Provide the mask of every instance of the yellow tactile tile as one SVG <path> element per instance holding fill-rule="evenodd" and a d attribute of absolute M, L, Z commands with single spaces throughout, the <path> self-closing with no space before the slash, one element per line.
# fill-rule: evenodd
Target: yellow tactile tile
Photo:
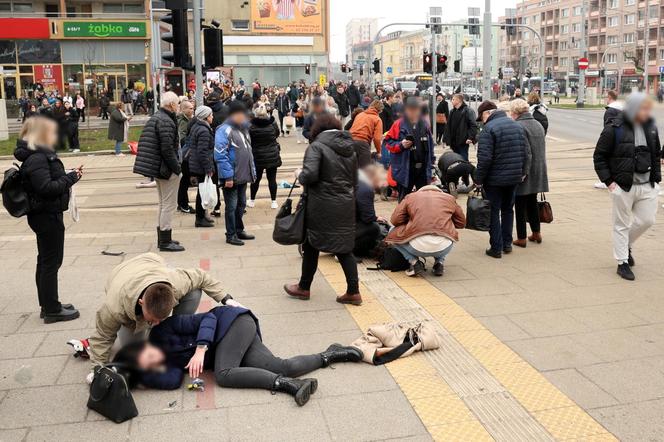
<path fill-rule="evenodd" d="M 600 434 L 591 436 L 587 436 L 575 439 L 570 439 L 566 442 L 618 442 L 618 439 L 614 436 L 608 433 L 603 433 L 605 434 Z"/>
<path fill-rule="evenodd" d="M 421 399 L 414 399 L 410 401 L 414 409 L 426 427 L 476 420 L 476 418 L 469 410 L 464 402 L 456 396 L 452 395 L 444 395 L 442 396 L 433 396 Z"/>
<path fill-rule="evenodd" d="M 529 364 L 525 362 L 516 362 L 516 363 L 492 365 L 487 365 L 485 368 L 504 386 L 509 389 L 513 386 L 547 382 L 547 379 L 543 376 Z"/>
<path fill-rule="evenodd" d="M 485 328 L 476 320 L 469 315 L 464 315 L 462 316 L 453 316 L 449 317 L 437 318 L 448 332 L 462 331 L 466 331 L 481 330 Z"/>
<path fill-rule="evenodd" d="M 462 308 L 456 304 L 450 303 L 445 304 L 426 306 L 423 307 L 435 318 L 442 321 L 448 318 L 455 317 L 470 317 L 466 311 Z"/>
<path fill-rule="evenodd" d="M 507 346 L 505 344 L 499 343 L 500 344 L 485 346 L 477 346 L 467 347 L 466 350 L 474 356 L 481 364 L 485 366 L 493 364 L 504 364 L 520 362 L 523 360 L 518 355 Z"/>
<path fill-rule="evenodd" d="M 451 424 L 431 426 L 428 429 L 433 439 L 438 442 L 463 442 L 467 441 L 478 442 L 490 442 L 495 441 L 485 429 L 479 421 L 466 421 Z"/>
<path fill-rule="evenodd" d="M 404 377 L 416 375 L 436 375 L 437 371 L 422 354 L 413 354 L 413 355 L 393 361 L 386 365 L 388 369 L 394 378 Z"/>
<path fill-rule="evenodd" d="M 455 393 L 439 375 L 417 375 L 413 376 L 404 376 L 396 378 L 399 386 L 409 400 L 414 399 L 419 399 L 434 396 L 451 395 L 455 395 Z"/>
<path fill-rule="evenodd" d="M 561 408 L 543 411 L 535 413 L 535 417 L 552 436 L 559 441 L 570 440 L 585 440 L 593 436 L 601 436 L 605 437 L 608 432 L 583 410 L 577 406 L 571 406 L 569 407 Z"/>
<path fill-rule="evenodd" d="M 496 345 L 501 343 L 490 331 L 483 329 L 484 330 L 462 331 L 456 331 L 452 333 L 453 337 L 462 345 L 465 347 L 482 346 L 487 346 Z"/>
<path fill-rule="evenodd" d="M 574 402 L 547 381 L 542 383 L 526 384 L 512 386 L 509 390 L 512 395 L 523 405 L 525 409 L 532 413 L 545 410 L 567 407 L 575 406 Z"/>

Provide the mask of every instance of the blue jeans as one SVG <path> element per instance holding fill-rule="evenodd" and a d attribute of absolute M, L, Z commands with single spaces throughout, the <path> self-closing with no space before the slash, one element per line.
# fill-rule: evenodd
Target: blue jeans
<path fill-rule="evenodd" d="M 434 257 L 436 263 L 443 263 L 446 257 L 451 251 L 454 245 L 454 243 L 451 244 L 446 248 L 440 251 L 427 253 L 421 252 L 413 248 L 409 243 L 404 244 L 394 244 L 394 248 L 398 250 L 404 257 L 408 262 L 412 264 L 416 262 L 420 257 Z"/>
<path fill-rule="evenodd" d="M 223 195 L 225 206 L 225 215 L 226 235 L 227 239 L 233 238 L 239 233 L 244 231 L 243 216 L 246 205 L 246 192 L 247 184 L 237 184 L 230 188 L 225 188 L 223 181 L 219 184 L 222 186 Z"/>
<path fill-rule="evenodd" d="M 116 141 L 115 144 L 115 152 L 116 154 L 120 154 L 121 153 L 122 145 L 122 141 Z"/>
<path fill-rule="evenodd" d="M 490 186 L 486 185 L 484 189 L 491 205 L 490 247 L 493 251 L 500 252 L 512 246 L 513 236 L 514 210 L 516 186 Z"/>

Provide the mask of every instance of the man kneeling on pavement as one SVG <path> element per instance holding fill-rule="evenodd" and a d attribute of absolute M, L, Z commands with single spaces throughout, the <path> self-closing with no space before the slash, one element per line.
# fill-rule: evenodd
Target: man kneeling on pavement
<path fill-rule="evenodd" d="M 203 291 L 216 301 L 226 305 L 239 305 L 228 295 L 224 295 L 221 283 L 201 269 L 182 269 L 168 267 L 163 258 L 153 253 L 146 253 L 124 262 L 116 267 L 111 273 L 105 286 L 106 296 L 104 303 L 97 312 L 95 330 L 89 340 L 88 352 L 93 365 L 109 363 L 111 351 L 116 339 L 123 345 L 134 340 L 145 339 L 149 330 L 172 315 L 194 314 L 198 308 Z"/>
<path fill-rule="evenodd" d="M 424 262 L 419 258 L 433 257 L 435 261 L 433 268 L 433 275 L 442 276 L 444 271 L 443 263 L 446 257 L 451 251 L 455 242 L 459 240 L 457 229 L 465 228 L 466 219 L 462 209 L 457 203 L 455 198 L 433 185 L 427 185 L 416 192 L 407 195 L 394 211 L 391 218 L 391 223 L 395 226 L 389 233 L 385 240 L 399 251 L 409 263 L 411 267 L 405 272 L 409 276 L 417 276 L 425 271 Z"/>

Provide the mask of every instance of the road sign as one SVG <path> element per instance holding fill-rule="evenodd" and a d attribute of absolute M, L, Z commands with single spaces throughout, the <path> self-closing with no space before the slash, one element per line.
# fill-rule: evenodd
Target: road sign
<path fill-rule="evenodd" d="M 388 74 L 392 74 L 393 72 L 393 68 L 390 66 L 389 65 L 386 69 L 386 71 Z"/>
<path fill-rule="evenodd" d="M 319 85 L 323 86 L 327 84 L 327 78 L 325 74 L 320 74 L 319 77 Z"/>
<path fill-rule="evenodd" d="M 584 57 L 583 57 L 578 60 L 578 65 L 579 69 L 584 70 L 588 69 L 589 63 L 588 59 Z"/>
<path fill-rule="evenodd" d="M 664 74 L 664 66 L 659 66 L 659 72 L 660 74 Z"/>

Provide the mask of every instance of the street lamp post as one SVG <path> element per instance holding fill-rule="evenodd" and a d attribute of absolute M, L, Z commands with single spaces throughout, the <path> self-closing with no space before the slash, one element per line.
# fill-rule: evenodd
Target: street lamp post
<path fill-rule="evenodd" d="M 193 34 L 194 56 L 195 86 L 195 98 L 196 106 L 203 106 L 203 85 L 202 62 L 201 35 L 202 0 L 192 0 L 193 16 Z"/>
<path fill-rule="evenodd" d="M 582 0 L 581 7 L 581 29 L 580 48 L 581 58 L 587 58 L 586 39 L 586 19 L 585 15 L 586 11 L 586 4 L 585 0 Z M 577 102 L 577 107 L 583 108 L 585 104 L 585 69 L 579 69 L 579 80 Z"/>
<path fill-rule="evenodd" d="M 491 96 L 491 90 L 490 86 L 491 76 L 491 53 L 492 49 L 491 26 L 492 26 L 491 19 L 491 0 L 485 0 L 485 4 L 482 41 L 483 41 L 483 97 L 487 98 Z"/>

